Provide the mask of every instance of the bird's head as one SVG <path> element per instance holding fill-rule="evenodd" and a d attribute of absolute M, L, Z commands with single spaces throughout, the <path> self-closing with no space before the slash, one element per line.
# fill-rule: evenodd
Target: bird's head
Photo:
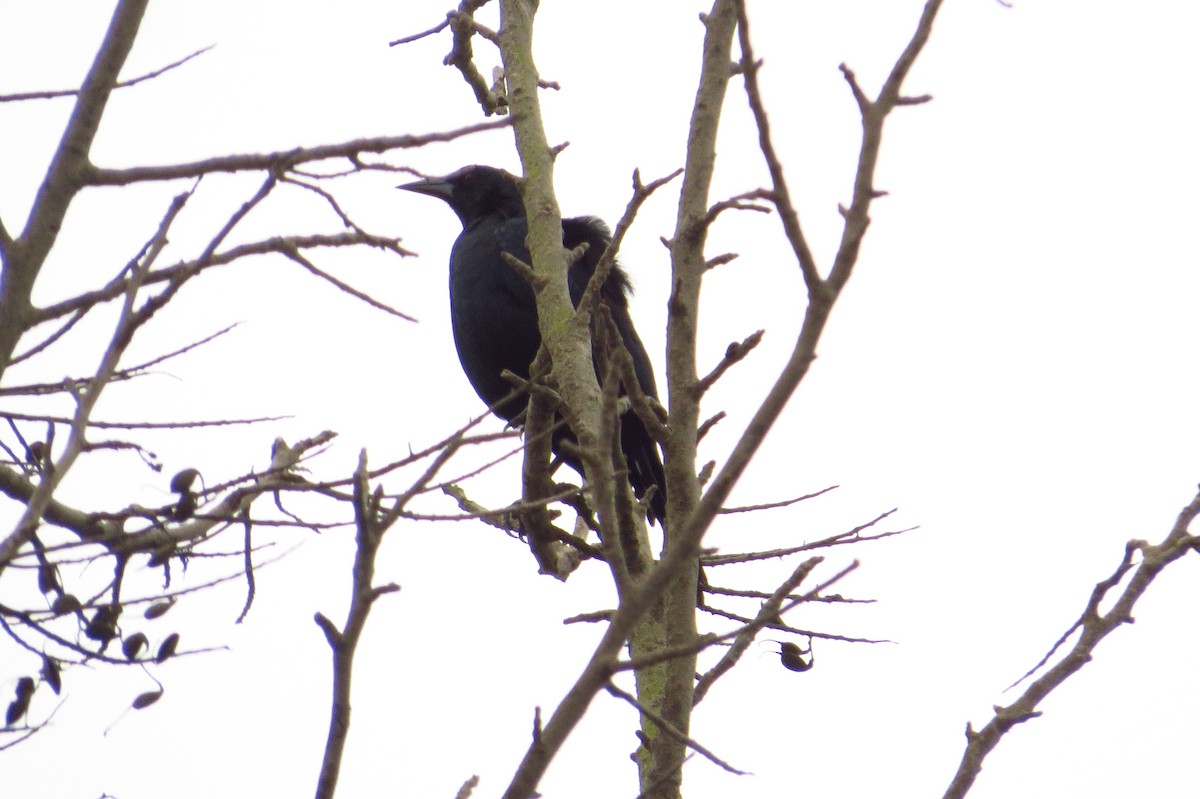
<path fill-rule="evenodd" d="M 442 199 L 453 209 L 465 227 L 482 218 L 492 216 L 507 218 L 523 216 L 524 209 L 517 178 L 505 171 L 484 165 L 470 165 L 462 168 L 444 177 L 428 178 L 398 186 L 398 188 Z"/>

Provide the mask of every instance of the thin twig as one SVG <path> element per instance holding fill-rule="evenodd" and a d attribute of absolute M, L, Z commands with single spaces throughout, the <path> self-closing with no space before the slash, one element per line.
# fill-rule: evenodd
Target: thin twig
<path fill-rule="evenodd" d="M 117 89 L 129 87 L 155 78 L 182 65 L 214 48 L 215 44 L 200 49 L 178 60 L 158 69 L 128 80 L 116 82 L 112 88 Z M 77 96 L 80 92 L 79 88 L 65 90 L 49 90 L 0 95 L 0 103 Z"/>
<path fill-rule="evenodd" d="M 317 267 L 297 249 L 293 247 L 282 250 L 284 255 L 314 275 L 330 283 L 342 291 L 372 306 L 389 314 L 411 322 L 416 322 L 415 318 L 377 300 L 367 294 L 356 289 Z"/>
<path fill-rule="evenodd" d="M 134 183 L 192 178 L 215 173 L 253 171 L 284 172 L 300 164 L 340 158 L 355 159 L 364 153 L 382 153 L 397 149 L 418 148 L 432 143 L 449 141 L 476 133 L 499 129 L 510 125 L 508 118 L 464 126 L 455 130 L 429 133 L 365 138 L 340 143 L 255 154 L 240 154 L 215 157 L 198 161 L 168 165 L 121 168 L 94 168 L 86 176 L 86 185 L 103 186 L 120 186 Z"/>
<path fill-rule="evenodd" d="M 861 533 L 893 515 L 899 509 L 893 509 L 878 515 L 871 520 L 848 530 L 816 541 L 788 548 L 724 555 L 707 555 L 702 559 L 705 566 L 716 566 L 786 557 L 797 553 L 835 546 L 890 537 L 915 530 L 916 526 L 864 536 Z"/>
<path fill-rule="evenodd" d="M 803 501 L 821 496 L 841 486 L 833 485 L 820 490 L 791 499 L 753 505 L 722 508 L 720 514 L 732 514 L 787 507 Z"/>
<path fill-rule="evenodd" d="M 399 239 L 360 234 L 356 232 L 343 232 L 335 234 L 315 234 L 300 236 L 280 236 L 240 245 L 200 258 L 183 261 L 154 271 L 145 278 L 144 285 L 148 286 L 180 279 L 183 275 L 191 275 L 201 270 L 230 264 L 248 257 L 269 254 L 284 254 L 293 249 L 302 251 L 311 249 L 350 247 L 365 245 L 382 248 L 405 255 L 411 254 L 398 247 Z M 127 279 L 108 284 L 104 287 L 43 308 L 33 314 L 33 323 L 37 324 L 87 308 L 100 302 L 113 300 L 123 295 L 127 287 Z"/>
<path fill-rule="evenodd" d="M 611 681 L 604 687 L 610 694 L 625 701 L 638 710 L 642 714 L 653 721 L 656 726 L 666 734 L 685 744 L 690 748 L 726 771 L 743 777 L 747 772 L 735 768 L 715 755 L 711 751 L 677 729 L 658 714 L 638 701 L 635 697 L 619 688 Z"/>

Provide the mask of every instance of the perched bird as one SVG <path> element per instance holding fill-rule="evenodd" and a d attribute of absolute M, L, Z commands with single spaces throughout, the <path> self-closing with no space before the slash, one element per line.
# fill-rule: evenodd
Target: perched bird
<path fill-rule="evenodd" d="M 514 387 L 501 376 L 504 369 L 526 379 L 541 342 L 533 290 L 525 278 L 502 258 L 504 252 L 529 265 L 532 259 L 526 246 L 527 224 L 520 188 L 514 175 L 491 167 L 473 164 L 442 178 L 425 179 L 397 187 L 444 200 L 459 217 L 464 229 L 452 248 L 450 259 L 450 288 L 452 327 L 459 358 L 467 378 L 483 401 L 492 407 L 511 394 Z M 634 493 L 641 498 L 653 485 L 656 489 L 649 506 L 650 519 L 661 523 L 665 518 L 665 477 L 658 447 L 635 412 L 629 411 L 621 417 L 621 443 Z M 657 398 L 655 381 L 647 353 L 633 326 L 628 311 L 629 277 L 615 264 L 600 291 L 608 307 L 632 360 L 642 393 Z M 569 268 L 568 283 L 572 302 L 577 305 L 612 235 L 604 222 L 591 216 L 562 219 L 563 245 L 571 250 L 586 242 L 588 250 Z M 554 452 L 581 475 L 582 465 L 572 450 L 573 437 L 566 425 L 560 425 L 553 441 Z M 496 414 L 510 423 L 525 410 L 528 400 L 522 395 L 496 406 Z"/>

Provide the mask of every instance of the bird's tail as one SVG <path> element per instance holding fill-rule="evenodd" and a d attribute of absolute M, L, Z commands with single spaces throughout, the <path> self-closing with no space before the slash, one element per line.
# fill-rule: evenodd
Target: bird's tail
<path fill-rule="evenodd" d="M 665 526 L 666 514 L 666 481 L 664 467 L 657 445 L 636 413 L 628 412 L 621 418 L 621 443 L 629 471 L 629 481 L 636 495 L 642 499 L 652 487 L 654 492 L 650 499 L 647 515 L 652 522 Z"/>

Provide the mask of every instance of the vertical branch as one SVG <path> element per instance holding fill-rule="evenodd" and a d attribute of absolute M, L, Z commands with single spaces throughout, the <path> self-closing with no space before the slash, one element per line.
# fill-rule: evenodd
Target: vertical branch
<path fill-rule="evenodd" d="M 524 173 L 523 192 L 529 231 L 527 244 L 531 254 L 540 333 L 551 360 L 554 383 L 567 408 L 587 478 L 606 473 L 606 451 L 599 439 L 600 413 L 600 392 L 593 365 L 590 333 L 586 324 L 576 323 L 567 283 L 568 254 L 563 248 L 561 215 L 553 189 L 553 155 L 545 134 L 538 97 L 538 73 L 533 58 L 533 25 L 537 4 L 536 0 L 502 0 L 499 42 L 504 65 L 516 144 Z M 603 515 L 609 508 L 596 508 Z"/>
<path fill-rule="evenodd" d="M 379 597 L 399 590 L 399 586 L 392 584 L 376 587 L 372 586 L 376 556 L 385 527 L 381 522 L 379 512 L 382 493 L 378 490 L 373 496 L 369 492 L 366 450 L 360 453 L 359 464 L 354 476 L 354 503 L 356 526 L 356 550 L 354 558 L 351 602 L 344 627 L 340 632 L 327 617 L 320 613 L 315 614 L 315 621 L 324 633 L 331 650 L 333 663 L 331 715 L 326 747 L 315 795 L 317 799 L 333 799 L 351 721 L 351 687 L 354 656 L 372 606 Z"/>
<path fill-rule="evenodd" d="M 877 196 L 873 182 L 886 118 L 898 105 L 916 105 L 930 100 L 930 96 L 906 97 L 901 94 L 902 84 L 931 35 L 933 24 L 943 0 L 929 0 L 924 7 L 914 35 L 892 68 L 876 100 L 872 102 L 867 99 L 858 85 L 853 73 L 844 64 L 840 67 L 859 105 L 862 116 L 863 133 L 851 204 L 848 210 L 842 238 L 827 282 L 835 292 L 840 292 L 848 280 L 857 259 L 861 243 L 869 223 L 869 206 Z"/>
<path fill-rule="evenodd" d="M 732 39 L 738 27 L 738 0 L 716 0 L 705 22 L 704 62 L 689 135 L 687 164 L 675 236 L 671 243 L 673 276 L 668 334 L 668 390 L 671 423 L 667 441 L 668 525 L 663 559 L 628 590 L 587 667 L 531 745 L 504 796 L 523 799 L 534 792 L 543 772 L 614 668 L 614 659 L 627 639 L 635 660 L 676 645 L 694 644 L 696 575 L 701 538 L 806 371 L 841 284 L 822 282 L 809 261 L 810 303 L 793 355 L 709 491 L 701 497 L 694 471 L 699 393 L 695 364 L 700 282 L 706 265 L 703 253 L 709 220 L 708 196 L 715 159 L 716 132 L 732 66 Z M 552 192 L 553 157 L 543 131 L 537 100 L 537 73 L 532 60 L 533 0 L 502 0 L 500 38 L 515 132 L 526 179 L 524 193 L 542 339 L 550 353 L 556 385 L 568 407 L 590 482 L 606 474 L 600 430 L 600 393 L 592 363 L 589 331 L 572 314 L 565 281 L 566 263 L 561 241 L 561 217 Z M 639 702 L 686 736 L 689 725 L 694 675 L 693 659 L 686 657 L 637 671 Z M 652 718 L 643 717 L 643 745 L 637 756 L 644 796 L 671 799 L 679 795 L 684 748 L 675 737 L 659 734 Z M 917 34 L 892 74 L 891 88 L 872 106 L 868 124 L 879 126 L 895 105 L 907 103 L 898 93 L 899 83 L 922 47 L 938 3 L 931 1 Z M 858 177 L 872 174 L 880 138 L 865 134 Z M 748 38 L 743 38 L 743 69 L 751 59 Z M 851 266 L 858 250 L 848 243 L 843 251 Z M 850 212 L 866 214 L 867 203 Z M 769 133 L 761 126 L 762 139 L 769 142 Z"/>
<path fill-rule="evenodd" d="M 557 404 L 537 383 L 537 375 L 543 375 L 548 371 L 546 349 L 542 347 L 530 368 L 531 375 L 525 416 L 524 455 L 522 466 L 522 498 L 528 506 L 522 513 L 522 522 L 531 549 L 539 565 L 539 572 L 564 580 L 579 563 L 578 558 L 553 536 L 553 526 L 548 507 L 541 502 L 556 492 L 549 470 L 552 454 L 552 434 Z"/>
<path fill-rule="evenodd" d="M 707 233 L 708 200 L 716 156 L 716 139 L 731 70 L 732 41 L 737 23 L 731 0 L 716 0 L 709 14 L 702 18 L 706 28 L 701 74 L 689 127 L 685 167 L 675 234 L 671 242 L 672 279 L 667 336 L 667 365 L 669 418 L 665 470 L 669 488 L 665 553 L 681 560 L 658 603 L 631 643 L 631 656 L 636 659 L 662 649 L 684 649 L 694 642 L 696 635 L 695 602 L 698 572 L 698 539 L 681 543 L 678 537 L 683 521 L 691 516 L 700 495 L 695 466 L 699 409 L 696 364 L 700 288 L 705 266 L 704 249 Z M 693 703 L 695 657 L 693 653 L 637 672 L 640 703 L 655 710 L 684 735 L 688 734 Z M 643 739 L 637 755 L 642 790 L 646 796 L 664 799 L 679 797 L 686 746 L 676 737 L 668 735 L 643 716 Z"/>
<path fill-rule="evenodd" d="M 567 287 L 567 256 L 562 244 L 561 216 L 552 189 L 553 156 L 544 133 L 537 96 L 538 76 L 532 57 L 532 29 L 536 3 L 531 0 L 502 0 L 499 39 L 508 85 L 508 98 L 525 178 L 523 192 L 529 228 L 528 245 L 532 257 L 540 332 L 551 361 L 555 385 L 568 409 L 588 481 L 594 484 L 611 473 L 610 443 L 601 436 L 601 394 L 593 362 L 591 334 L 585 317 L 574 313 Z M 608 683 L 622 646 L 634 633 L 637 624 L 666 584 L 652 579 L 640 584 L 622 598 L 621 606 L 584 671 L 533 741 L 506 791 L 505 799 L 525 799 L 534 793 L 541 776 L 585 712 L 596 693 Z M 615 516 L 614 492 L 602 490 L 597 510 L 605 522 Z"/>
<path fill-rule="evenodd" d="M 751 420 L 722 469 L 717 474 L 683 529 L 676 533 L 676 539 L 698 542 L 765 438 L 767 433 L 806 374 L 831 311 L 856 262 L 861 241 L 868 224 L 870 203 L 877 196 L 872 183 L 885 120 L 894 107 L 927 101 L 928 97 L 908 98 L 900 96 L 900 85 L 928 39 L 942 0 L 928 0 L 914 35 L 893 68 L 879 97 L 874 102 L 867 98 L 848 69 L 843 69 L 862 113 L 864 131 L 855 181 L 855 199 L 846 215 L 845 231 L 829 279 L 809 283 L 808 305 L 799 335 L 786 365 Z M 758 91 L 756 81 L 747 81 L 746 86 L 759 127 L 761 140 L 770 143 L 762 102 L 754 102 Z M 755 69 L 747 28 L 742 27 L 742 69 Z M 782 176 L 773 148 L 763 147 L 764 154 L 773 176 Z M 745 22 L 743 1 L 737 0 L 737 6 Z"/>
<path fill-rule="evenodd" d="M 533 60 L 532 43 L 537 0 L 501 0 L 501 22 L 498 39 L 504 66 L 515 137 L 524 175 L 523 193 L 529 230 L 527 244 L 536 278 L 534 285 L 541 338 L 550 358 L 555 385 L 568 410 L 587 480 L 607 472 L 607 459 L 599 437 L 601 410 L 600 392 L 593 365 L 590 334 L 586 325 L 572 323 L 575 316 L 567 285 L 568 256 L 563 246 L 561 216 L 553 190 L 553 157 L 542 123 L 538 98 L 538 74 Z M 531 744 L 505 793 L 505 799 L 526 799 L 533 794 L 543 774 L 598 692 L 606 684 L 631 625 L 611 625 L 583 673 Z M 610 515 L 611 508 L 596 508 L 601 515 Z"/>
<path fill-rule="evenodd" d="M 785 235 L 792 248 L 810 294 L 820 290 L 822 281 L 817 264 L 805 237 L 784 176 L 782 164 L 774 147 L 768 118 L 757 79 L 761 63 L 755 60 L 750 39 L 750 28 L 744 1 L 739 0 L 737 7 L 739 23 L 739 44 L 741 51 L 741 60 L 740 64 L 749 104 L 758 129 L 759 143 L 772 183 L 772 200 L 784 229 Z"/>
<path fill-rule="evenodd" d="M 85 176 L 90 169 L 89 153 L 109 97 L 136 37 L 148 0 L 121 0 L 116 9 L 95 60 L 77 96 L 75 106 L 44 180 L 37 193 L 25 230 L 5 248 L 3 268 L 0 272 L 0 316 L 5 322 L 0 328 L 0 375 L 5 371 L 18 341 L 25 331 L 32 308 L 30 297 L 34 283 L 47 256 L 55 241 L 70 203 L 83 185 Z"/>
<path fill-rule="evenodd" d="M 701 75 L 689 128 L 684 175 L 675 233 L 671 242 L 672 282 L 667 333 L 668 402 L 670 417 L 665 467 L 670 488 L 668 518 L 679 522 L 689 517 L 700 493 L 696 476 L 696 431 L 699 419 L 699 399 L 697 395 L 696 346 L 699 323 L 699 296 L 705 265 L 704 247 L 707 235 L 708 200 L 716 156 L 716 138 L 730 75 L 732 41 L 737 21 L 732 0 L 716 0 L 710 13 L 703 19 L 706 27 Z M 668 548 L 674 544 L 676 523 L 668 528 Z"/>

